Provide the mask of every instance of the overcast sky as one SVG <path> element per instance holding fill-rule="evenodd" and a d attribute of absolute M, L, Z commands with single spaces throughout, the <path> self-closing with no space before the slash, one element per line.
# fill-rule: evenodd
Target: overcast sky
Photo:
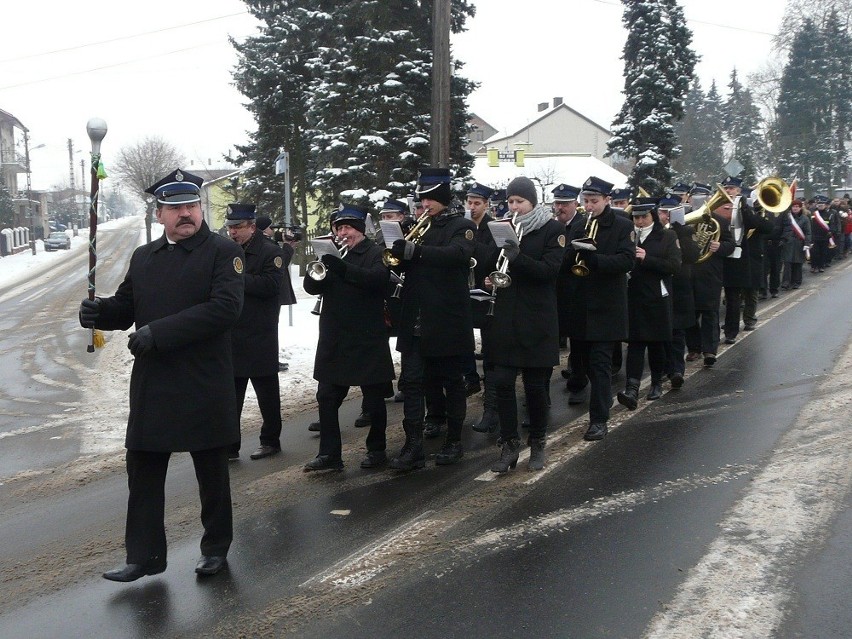
<path fill-rule="evenodd" d="M 88 164 L 90 147 L 84 125 L 93 115 L 104 118 L 110 127 L 102 148 L 106 166 L 120 147 L 157 134 L 173 142 L 196 167 L 212 159 L 214 167 L 235 144 L 243 143 L 253 123 L 230 79 L 237 58 L 227 36 L 241 40 L 254 32 L 255 24 L 241 0 L 114 2 L 85 5 L 61 0 L 30 0 L 3 4 L 3 33 L 0 37 L 0 108 L 15 115 L 31 132 L 31 154 L 33 188 L 44 189 L 69 182 L 68 138 L 74 141 L 73 167 L 77 186 L 81 179 L 81 159 Z M 471 109 L 501 131 L 515 128 L 534 118 L 537 104 L 559 96 L 572 107 L 607 128 L 623 102 L 622 51 L 626 33 L 621 23 L 622 7 L 618 0 L 476 0 L 477 14 L 466 33 L 453 38 L 454 55 L 466 63 L 465 75 L 481 84 L 470 100 Z M 781 20 L 785 0 L 681 0 L 700 60 L 698 71 L 705 90 L 713 79 L 724 88 L 734 66 L 742 77 L 770 63 L 772 36 Z M 18 177 L 22 189 L 25 175 Z"/>

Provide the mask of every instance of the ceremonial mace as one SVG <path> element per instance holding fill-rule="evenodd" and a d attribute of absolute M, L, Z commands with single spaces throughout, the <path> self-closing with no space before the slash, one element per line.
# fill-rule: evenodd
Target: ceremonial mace
<path fill-rule="evenodd" d="M 106 178 L 101 162 L 101 143 L 107 132 L 107 124 L 102 118 L 91 118 L 87 123 L 86 128 L 88 136 L 91 142 L 91 177 L 89 223 L 89 260 L 88 283 L 88 299 L 94 301 L 95 297 L 95 273 L 97 260 L 96 247 L 96 238 L 98 214 L 99 181 L 102 175 Z M 103 333 L 92 328 L 90 342 L 87 348 L 87 352 L 94 352 L 95 347 L 101 348 L 104 344 Z"/>

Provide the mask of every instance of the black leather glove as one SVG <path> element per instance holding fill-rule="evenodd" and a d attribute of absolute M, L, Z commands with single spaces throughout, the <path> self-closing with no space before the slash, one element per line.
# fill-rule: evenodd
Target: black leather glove
<path fill-rule="evenodd" d="M 398 239 L 392 244 L 391 253 L 395 258 L 402 260 L 412 260 L 418 258 L 420 255 L 422 250 L 421 246 L 413 242 L 402 239 Z"/>
<path fill-rule="evenodd" d="M 95 300 L 84 299 L 81 303 L 79 311 L 79 320 L 82 327 L 87 328 L 94 328 L 100 315 L 100 299 L 95 297 Z"/>
<path fill-rule="evenodd" d="M 348 268 L 346 263 L 340 257 L 328 254 L 322 256 L 321 261 L 325 265 L 328 272 L 335 274 L 341 277 L 344 277 Z"/>
<path fill-rule="evenodd" d="M 146 325 L 129 335 L 128 343 L 128 347 L 134 356 L 138 356 L 151 351 L 155 350 L 155 344 L 154 337 L 149 326 Z"/>
<path fill-rule="evenodd" d="M 515 240 L 511 239 L 507 239 L 503 248 L 504 254 L 507 259 L 509 263 L 513 262 L 518 256 L 520 253 L 520 249 L 519 245 Z"/>

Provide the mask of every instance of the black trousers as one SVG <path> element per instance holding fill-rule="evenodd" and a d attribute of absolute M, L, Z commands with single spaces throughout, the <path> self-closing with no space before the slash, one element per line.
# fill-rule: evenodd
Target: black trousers
<path fill-rule="evenodd" d="M 823 240 L 814 240 L 811 250 L 811 269 L 824 269 L 829 262 L 829 243 L 827 239 Z"/>
<path fill-rule="evenodd" d="M 717 354 L 720 338 L 719 315 L 718 310 L 696 310 L 696 324 L 686 329 L 686 343 L 690 352 L 706 353 Z"/>
<path fill-rule="evenodd" d="M 318 403 L 320 427 L 320 455 L 327 455 L 334 459 L 341 459 L 342 447 L 339 419 L 339 409 L 351 387 L 319 382 L 316 396 Z M 363 395 L 362 408 L 371 415 L 371 423 L 366 442 L 368 451 L 384 451 L 386 447 L 387 408 L 384 399 L 387 383 L 361 386 Z"/>
<path fill-rule="evenodd" d="M 427 357 L 420 354 L 419 339 L 415 338 L 413 348 L 401 354 L 404 401 L 403 405 L 404 419 L 411 423 L 424 423 L 424 396 L 434 397 L 439 394 L 444 394 L 446 399 L 447 435 L 446 441 L 451 443 L 460 441 L 462 428 L 466 413 L 466 396 L 464 376 L 467 355 L 440 357 Z"/>
<path fill-rule="evenodd" d="M 572 352 L 576 347 L 578 357 L 577 362 L 581 369 L 576 376 L 580 379 L 587 377 L 590 382 L 589 412 L 591 424 L 608 422 L 610 409 L 612 405 L 612 364 L 613 352 L 616 347 L 620 348 L 621 342 L 591 342 L 571 339 Z"/>
<path fill-rule="evenodd" d="M 237 400 L 238 414 L 242 413 L 248 383 L 250 380 L 256 394 L 262 419 L 262 424 L 260 434 L 260 444 L 280 448 L 280 436 L 282 428 L 279 379 L 277 374 L 265 376 L 241 377 L 234 377 Z M 237 441 L 230 449 L 235 452 L 240 451 L 240 441 Z"/>
<path fill-rule="evenodd" d="M 128 450 L 126 456 L 129 492 L 125 538 L 127 556 L 126 562 L 130 564 L 165 564 L 167 555 L 167 546 L 164 522 L 165 496 L 165 479 L 171 453 Z M 228 446 L 211 449 L 191 452 L 197 480 L 201 505 L 201 519 L 204 530 L 200 545 L 202 554 L 210 556 L 226 556 L 233 537 L 231 500 L 228 463 Z"/>
<path fill-rule="evenodd" d="M 803 277 L 803 263 L 785 262 L 784 279 L 784 285 L 788 287 L 797 288 L 801 286 Z"/>
<path fill-rule="evenodd" d="M 764 286 L 761 292 L 766 292 L 766 284 L 768 280 L 768 289 L 770 294 L 777 294 L 780 286 L 781 271 L 782 269 L 781 252 L 783 248 L 781 244 L 777 241 L 767 246 L 765 254 L 764 267 Z"/>
<path fill-rule="evenodd" d="M 652 384 L 657 384 L 661 383 L 666 363 L 666 342 L 656 341 L 650 342 L 630 341 L 627 348 L 626 371 L 628 379 L 641 380 L 644 368 L 645 351 L 647 351 Z"/>
<path fill-rule="evenodd" d="M 544 438 L 547 430 L 549 411 L 548 386 L 553 367 L 543 368 L 536 367 L 528 368 L 521 368 L 496 365 L 488 371 L 489 383 L 493 383 L 496 390 L 497 408 L 500 424 L 501 438 L 505 441 L 518 438 L 518 407 L 515 386 L 516 378 L 520 372 L 522 377 L 530 423 L 528 434 L 530 439 Z"/>
<path fill-rule="evenodd" d="M 685 371 L 686 337 L 686 329 L 676 328 L 672 332 L 672 341 L 664 343 L 666 358 L 666 364 L 665 369 L 669 375 L 677 373 L 683 375 Z"/>

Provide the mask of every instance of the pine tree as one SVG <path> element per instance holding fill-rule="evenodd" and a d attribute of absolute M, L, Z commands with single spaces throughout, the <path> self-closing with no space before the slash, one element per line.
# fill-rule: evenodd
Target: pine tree
<path fill-rule="evenodd" d="M 706 96 L 701 87 L 700 80 L 695 77 L 685 107 L 683 118 L 675 126 L 680 154 L 671 161 L 675 181 L 708 183 L 716 179 L 722 164 L 722 147 L 719 97 L 714 82 Z"/>
<path fill-rule="evenodd" d="M 239 148 L 238 162 L 248 166 L 246 192 L 252 197 L 282 202 L 280 178 L 271 177 L 271 163 L 281 146 L 291 151 L 291 169 L 303 214 L 308 214 L 308 196 L 317 203 L 319 211 L 327 215 L 345 195 L 349 200 L 372 195 L 407 195 L 414 184 L 418 168 L 428 164 L 431 90 L 431 3 L 409 0 L 386 4 L 377 0 L 309 1 L 245 0 L 264 24 L 261 35 L 237 46 L 242 59 L 236 76 L 238 88 L 252 100 L 250 106 L 259 127 L 248 145 Z M 453 122 L 455 130 L 451 140 L 451 161 L 459 177 L 468 174 L 472 159 L 464 150 L 467 129 L 466 98 L 474 86 L 456 74 L 453 83 Z M 473 9 L 465 0 L 453 1 L 453 29 L 460 30 Z"/>
<path fill-rule="evenodd" d="M 837 12 L 834 8 L 830 13 L 823 29 L 827 52 L 826 97 L 830 103 L 831 118 L 830 162 L 832 168 L 829 189 L 833 194 L 833 186 L 846 183 L 849 172 L 849 156 L 845 145 L 852 132 L 852 106 L 849 95 L 850 81 L 852 77 L 852 55 L 847 44 L 847 38 L 840 26 L 840 19 Z"/>
<path fill-rule="evenodd" d="M 724 116 L 727 152 L 726 160 L 736 159 L 745 167 L 739 176 L 749 184 L 756 183 L 759 171 L 766 159 L 766 155 L 764 137 L 761 133 L 761 115 L 749 92 L 739 81 L 735 68 L 731 74 L 728 88 L 730 93 L 724 104 Z"/>
<path fill-rule="evenodd" d="M 7 188 L 4 183 L 0 180 L 0 228 L 13 227 L 15 220 L 15 207 L 11 196 Z"/>
<path fill-rule="evenodd" d="M 684 115 L 684 103 L 698 58 L 690 48 L 692 34 L 686 26 L 682 10 L 675 0 L 624 0 L 624 10 L 622 20 L 629 32 L 622 57 L 625 64 L 624 79 L 625 101 L 612 126 L 613 137 L 608 144 L 608 153 L 635 158 L 636 162 L 629 181 L 634 186 L 640 186 L 652 193 L 662 192 L 670 183 L 672 176 L 671 161 L 678 153 L 674 123 Z"/>

